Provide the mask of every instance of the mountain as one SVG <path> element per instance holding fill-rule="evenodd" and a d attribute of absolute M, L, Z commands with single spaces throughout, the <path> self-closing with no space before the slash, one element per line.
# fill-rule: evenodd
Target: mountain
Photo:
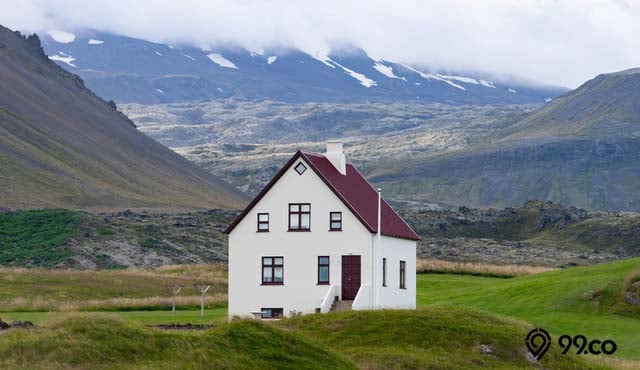
<path fill-rule="evenodd" d="M 537 112 L 524 119 L 520 122 L 499 133 L 504 141 L 512 141 L 522 139 L 566 137 L 581 138 L 595 138 L 618 137 L 640 138 L 640 67 L 615 73 L 600 75 L 587 82 L 577 89 L 566 94 L 554 100 Z"/>
<path fill-rule="evenodd" d="M 438 102 L 452 104 L 500 104 L 543 103 L 567 91 L 561 88 L 514 81 L 493 81 L 487 77 L 456 73 L 438 73 L 409 65 L 370 57 L 365 51 L 357 48 L 344 48 L 328 53 L 308 53 L 295 49 L 281 49 L 252 51 L 232 46 L 216 49 L 172 46 L 119 35 L 84 30 L 75 34 L 59 31 L 43 34 L 43 47 L 48 56 L 65 69 L 82 77 L 86 84 L 101 97 L 121 103 L 134 103 L 149 104 L 197 101 L 232 97 L 250 100 L 273 100 L 291 102 L 404 101 Z"/>
<path fill-rule="evenodd" d="M 626 71 L 600 75 L 520 120 L 498 130 L 482 145 L 431 158 L 417 158 L 399 163 L 391 160 L 371 174 L 373 180 L 399 196 L 409 199 L 422 199 L 450 204 L 480 207 L 497 207 L 517 205 L 531 199 L 547 200 L 590 209 L 640 211 L 640 97 L 640 68 Z"/>
<path fill-rule="evenodd" d="M 49 207 L 88 208 L 132 207 L 193 208 L 240 208 L 246 200 L 245 196 L 231 186 L 138 131 L 133 123 L 115 108 L 115 104 L 105 102 L 85 87 L 81 79 L 59 67 L 44 54 L 38 37 L 33 35 L 26 38 L 0 25 L 0 207 L 21 208 Z"/>

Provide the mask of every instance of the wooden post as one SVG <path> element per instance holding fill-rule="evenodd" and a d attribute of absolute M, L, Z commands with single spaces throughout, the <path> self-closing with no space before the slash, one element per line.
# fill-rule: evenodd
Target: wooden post
<path fill-rule="evenodd" d="M 176 308 L 176 296 L 180 293 L 183 288 L 182 286 L 176 285 L 165 285 L 172 293 L 172 316 L 175 316 Z"/>
<path fill-rule="evenodd" d="M 210 284 L 194 284 L 194 287 L 200 292 L 201 296 L 201 316 L 204 316 L 204 305 L 206 292 L 208 291 L 211 286 Z"/>

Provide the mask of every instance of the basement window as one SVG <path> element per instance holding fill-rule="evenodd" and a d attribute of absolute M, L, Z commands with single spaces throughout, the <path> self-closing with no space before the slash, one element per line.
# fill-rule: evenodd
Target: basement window
<path fill-rule="evenodd" d="M 294 168 L 296 172 L 300 175 L 301 175 L 306 171 L 307 167 L 301 162 L 299 162 Z"/>
<path fill-rule="evenodd" d="M 261 309 L 262 313 L 262 319 L 278 319 L 283 317 L 283 308 L 263 308 Z"/>

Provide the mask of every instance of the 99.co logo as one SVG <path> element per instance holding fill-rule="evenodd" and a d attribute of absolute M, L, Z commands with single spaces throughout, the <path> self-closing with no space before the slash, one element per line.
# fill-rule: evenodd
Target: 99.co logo
<path fill-rule="evenodd" d="M 583 335 L 570 336 L 565 334 L 558 338 L 558 344 L 562 349 L 562 354 L 565 355 L 570 351 L 572 347 L 576 348 L 576 354 L 609 355 L 615 353 L 617 349 L 617 345 L 613 340 L 609 339 L 602 341 L 598 339 L 589 340 Z M 551 338 L 548 332 L 541 328 L 537 328 L 530 331 L 525 338 L 525 344 L 533 356 L 539 361 L 549 349 L 552 343 Z"/>

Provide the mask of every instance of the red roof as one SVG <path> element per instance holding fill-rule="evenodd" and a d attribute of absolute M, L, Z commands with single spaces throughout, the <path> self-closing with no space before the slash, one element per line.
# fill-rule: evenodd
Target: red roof
<path fill-rule="evenodd" d="M 342 175 L 325 156 L 318 154 L 298 151 L 235 220 L 230 224 L 224 233 L 230 233 L 235 227 L 251 210 L 296 160 L 301 157 L 307 162 L 314 171 L 325 183 L 342 201 L 371 233 L 377 233 L 377 192 L 359 172 L 349 163 L 346 167 L 346 175 Z M 413 230 L 395 211 L 386 201 L 382 198 L 381 217 L 381 234 L 387 236 L 413 240 L 420 240 L 420 238 Z"/>

